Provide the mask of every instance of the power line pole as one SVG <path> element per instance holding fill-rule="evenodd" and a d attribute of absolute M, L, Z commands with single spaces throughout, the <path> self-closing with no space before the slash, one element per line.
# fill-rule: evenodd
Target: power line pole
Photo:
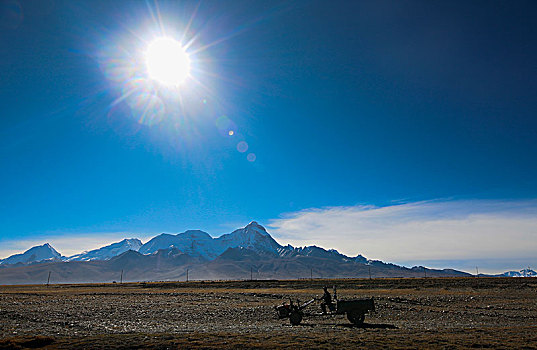
<path fill-rule="evenodd" d="M 47 286 L 49 286 L 50 278 L 51 275 L 51 271 L 49 271 L 48 276 L 47 282 Z"/>
<path fill-rule="evenodd" d="M 186 272 L 186 282 L 190 281 L 189 280 L 189 269 L 187 269 Z"/>
<path fill-rule="evenodd" d="M 476 266 L 476 277 L 479 277 L 479 273 L 478 266 Z"/>
<path fill-rule="evenodd" d="M 250 280 L 253 281 L 253 269 L 251 266 L 250 273 L 251 271 L 250 276 Z"/>
<path fill-rule="evenodd" d="M 426 267 L 425 266 L 424 269 L 424 278 L 427 278 L 426 270 L 427 271 Z"/>
<path fill-rule="evenodd" d="M 371 265 L 368 265 L 369 279 L 370 281 L 372 279 L 371 272 Z"/>
<path fill-rule="evenodd" d="M 123 278 L 123 268 L 121 271 L 120 282 L 120 284 L 122 284 Z"/>

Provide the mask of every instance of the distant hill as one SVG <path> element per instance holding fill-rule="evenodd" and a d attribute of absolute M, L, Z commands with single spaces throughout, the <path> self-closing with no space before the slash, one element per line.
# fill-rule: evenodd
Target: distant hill
<path fill-rule="evenodd" d="M 438 270 L 421 267 L 408 268 L 376 260 L 369 260 L 362 256 L 349 257 L 336 251 L 314 246 L 296 248 L 289 245 L 283 246 L 276 242 L 264 228 L 255 221 L 245 227 L 215 238 L 202 231 L 192 230 L 175 235 L 163 234 L 156 236 L 143 245 L 136 239 L 128 239 L 88 252 L 83 253 L 67 258 L 63 257 L 48 244 L 50 254 L 33 254 L 40 249 L 32 251 L 35 247 L 22 254 L 16 255 L 3 260 L 0 270 L 0 284 L 17 284 L 44 283 L 51 271 L 51 283 L 90 282 L 107 282 L 118 281 L 123 270 L 123 281 L 185 280 L 188 269 L 189 279 L 272 279 L 369 277 L 423 277 L 425 272 L 427 276 L 470 276 L 466 273 L 450 269 Z M 20 255 L 25 255 L 24 259 L 16 258 Z"/>

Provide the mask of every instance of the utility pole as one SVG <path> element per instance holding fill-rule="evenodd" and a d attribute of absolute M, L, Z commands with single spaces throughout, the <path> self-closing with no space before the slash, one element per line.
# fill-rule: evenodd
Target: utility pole
<path fill-rule="evenodd" d="M 253 281 L 253 269 L 251 266 L 250 273 L 251 271 L 250 276 L 250 280 Z"/>
<path fill-rule="evenodd" d="M 189 280 L 189 269 L 187 269 L 186 272 L 186 282 L 190 281 Z"/>
<path fill-rule="evenodd" d="M 51 275 L 51 271 L 49 271 L 48 276 L 47 282 L 47 286 L 49 286 L 50 278 Z"/>
<path fill-rule="evenodd" d="M 122 284 L 123 278 L 123 268 L 121 271 L 120 282 L 120 284 Z"/>
<path fill-rule="evenodd" d="M 478 266 L 476 266 L 476 277 L 479 277 L 479 273 Z"/>
<path fill-rule="evenodd" d="M 426 269 L 426 267 L 424 267 L 424 278 L 427 278 Z"/>
<path fill-rule="evenodd" d="M 369 276 L 369 280 L 373 279 L 372 278 L 371 273 L 371 265 L 368 265 Z"/>

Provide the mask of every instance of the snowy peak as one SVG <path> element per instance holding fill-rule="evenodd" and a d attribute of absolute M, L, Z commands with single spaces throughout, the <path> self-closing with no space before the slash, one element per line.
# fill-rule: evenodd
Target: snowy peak
<path fill-rule="evenodd" d="M 0 264 L 15 264 L 20 262 L 24 264 L 46 260 L 88 261 L 101 260 L 110 260 L 128 252 L 127 256 L 138 256 L 137 252 L 141 255 L 154 255 L 158 257 L 164 254 L 175 256 L 185 255 L 200 260 L 214 260 L 230 249 L 227 255 L 240 254 L 252 254 L 267 257 L 279 257 L 291 259 L 297 257 L 317 258 L 341 262 L 368 263 L 367 259 L 361 256 L 353 258 L 344 255 L 332 249 L 327 250 L 323 248 L 314 246 L 296 248 L 289 245 L 284 247 L 274 240 L 264 227 L 255 221 L 251 221 L 248 225 L 216 238 L 211 237 L 208 233 L 200 230 L 189 230 L 176 234 L 163 233 L 154 237 L 144 244 L 139 239 L 133 238 L 123 240 L 100 248 L 74 255 L 68 258 L 63 257 L 48 244 L 33 248 L 23 254 L 19 254 L 0 261 Z"/>
<path fill-rule="evenodd" d="M 143 254 L 152 254 L 162 249 L 176 248 L 188 254 L 195 256 L 201 256 L 207 258 L 213 258 L 215 253 L 215 249 L 213 246 L 213 238 L 206 232 L 199 230 L 189 230 L 175 235 L 173 235 L 164 233 L 151 239 L 140 248 L 139 252 Z"/>
<path fill-rule="evenodd" d="M 247 232 L 252 233 L 257 233 L 263 235 L 270 236 L 264 227 L 259 224 L 255 221 L 252 221 L 244 228 Z"/>
<path fill-rule="evenodd" d="M 282 246 L 277 243 L 267 232 L 264 227 L 253 221 L 244 228 L 238 229 L 229 234 L 225 234 L 216 239 L 220 246 L 224 248 L 222 252 L 228 248 L 236 248 L 241 247 L 250 249 L 258 253 L 268 253 L 272 255 L 278 255 L 278 251 Z"/>
<path fill-rule="evenodd" d="M 150 254 L 155 252 L 160 249 L 166 249 L 173 245 L 176 240 L 177 236 L 169 234 L 163 233 L 154 237 L 146 243 L 142 245 L 138 251 L 142 254 Z"/>
<path fill-rule="evenodd" d="M 119 242 L 114 243 L 104 247 L 72 256 L 67 259 L 69 261 L 81 261 L 104 260 L 108 260 L 125 252 L 130 250 L 134 251 L 138 251 L 142 245 L 142 243 L 139 239 L 135 238 L 131 238 L 129 239 L 125 239 Z"/>
<path fill-rule="evenodd" d="M 9 257 L 5 259 L 0 260 L 0 265 L 17 264 L 17 263 L 28 264 L 45 261 L 61 261 L 62 257 L 49 243 L 45 243 L 44 245 L 38 246 L 33 247 L 21 254 L 16 254 Z"/>
<path fill-rule="evenodd" d="M 214 259 L 220 255 L 229 248 L 237 248 L 241 247 L 250 249 L 258 253 L 269 253 L 273 255 L 277 255 L 277 249 L 281 247 L 267 232 L 263 226 L 254 221 L 243 228 L 236 230 L 229 234 L 225 234 L 217 238 L 212 238 L 208 233 L 198 230 L 189 230 L 176 235 L 164 234 L 155 237 L 143 245 L 138 251 L 143 254 L 152 254 L 161 249 L 166 249 L 175 248 L 189 255 L 206 259 Z"/>

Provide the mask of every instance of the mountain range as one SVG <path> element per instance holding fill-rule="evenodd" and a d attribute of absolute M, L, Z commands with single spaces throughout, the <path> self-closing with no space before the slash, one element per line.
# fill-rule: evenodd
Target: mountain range
<path fill-rule="evenodd" d="M 533 270 L 528 267 L 528 268 L 520 270 L 521 271 L 509 271 L 497 276 L 506 277 L 537 277 L 537 272 Z"/>
<path fill-rule="evenodd" d="M 361 255 L 350 257 L 340 253 L 336 250 L 327 250 L 318 246 L 297 247 L 280 245 L 261 225 L 254 221 L 244 227 L 216 238 L 211 237 L 208 233 L 198 230 L 189 230 L 175 235 L 164 233 L 154 237 L 144 244 L 139 239 L 131 238 L 96 249 L 67 257 L 61 255 L 50 244 L 34 247 L 21 254 L 13 255 L 0 261 L 0 284 L 18 284 L 43 283 L 47 281 L 47 275 L 51 273 L 51 283 L 90 282 L 110 282 L 122 279 L 126 281 L 185 280 L 188 273 L 189 279 L 251 279 L 325 278 L 378 277 L 471 276 L 464 272 L 448 269 L 439 270 L 426 268 L 421 266 L 409 268 L 376 260 L 369 260 Z"/>

